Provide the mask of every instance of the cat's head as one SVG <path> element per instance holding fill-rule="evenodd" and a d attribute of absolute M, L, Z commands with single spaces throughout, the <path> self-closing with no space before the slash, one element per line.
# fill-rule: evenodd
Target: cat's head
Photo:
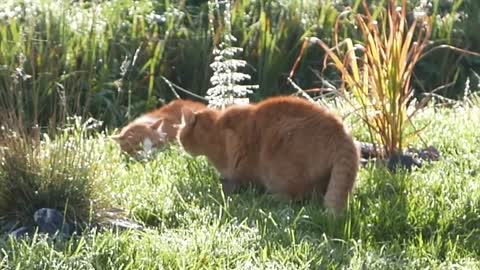
<path fill-rule="evenodd" d="M 165 135 L 162 131 L 163 124 L 160 120 L 152 124 L 144 123 L 133 123 L 123 128 L 119 134 L 113 135 L 109 137 L 117 142 L 120 146 L 123 151 L 133 156 L 134 156 L 140 151 L 150 152 L 156 149 L 162 148 L 166 143 L 165 139 Z"/>
<path fill-rule="evenodd" d="M 212 109 L 206 109 L 195 112 L 188 108 L 182 108 L 182 123 L 180 124 L 177 136 L 177 140 L 183 148 L 187 152 L 194 156 L 203 155 L 211 148 L 215 147 L 215 134 L 220 131 L 215 130 L 215 123 L 218 117 L 219 112 Z"/>

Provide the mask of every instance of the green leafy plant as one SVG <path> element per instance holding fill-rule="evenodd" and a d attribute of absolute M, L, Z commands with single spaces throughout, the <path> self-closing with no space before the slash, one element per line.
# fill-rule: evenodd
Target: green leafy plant
<path fill-rule="evenodd" d="M 239 70 L 247 65 L 246 61 L 235 58 L 237 54 L 243 51 L 243 48 L 232 46 L 236 39 L 232 34 L 231 27 L 231 15 L 230 0 L 222 1 L 215 0 L 209 2 L 209 16 L 212 32 L 214 32 L 214 16 L 213 11 L 216 10 L 222 22 L 223 29 L 221 38 L 221 42 L 218 46 L 214 44 L 214 60 L 210 65 L 214 72 L 211 78 L 212 87 L 207 90 L 207 98 L 211 107 L 224 108 L 228 106 L 239 102 L 245 98 L 247 94 L 250 94 L 259 86 L 255 85 L 241 85 L 242 82 L 251 78 L 250 75 Z M 220 5 L 224 5 L 223 17 L 220 13 Z"/>
<path fill-rule="evenodd" d="M 334 7 L 335 1 L 330 0 L 324 1 L 303 1 L 299 0 L 285 1 L 251 1 L 236 1 L 232 13 L 232 29 L 244 50 L 244 59 L 251 64 L 255 72 L 252 76 L 254 82 L 258 83 L 260 89 L 253 94 L 257 100 L 274 95 L 290 93 L 291 89 L 287 83 L 286 78 L 289 70 L 294 61 L 303 37 L 315 35 L 330 36 L 335 22 L 335 18 L 339 11 Z M 310 71 L 310 65 L 299 66 L 299 76 L 305 84 L 312 82 L 314 78 Z M 312 52 L 318 56 L 319 52 Z"/>
<path fill-rule="evenodd" d="M 411 81 L 415 66 L 422 56 L 427 53 L 426 48 L 430 45 L 431 27 L 428 16 L 422 16 L 409 23 L 407 19 L 407 1 L 402 0 L 401 7 L 397 7 L 397 0 L 390 0 L 387 8 L 384 12 L 380 12 L 377 19 L 370 13 L 367 2 L 363 0 L 364 14 L 358 14 L 354 15 L 362 37 L 362 42 L 355 43 L 351 38 L 347 38 L 340 42 L 338 38 L 340 16 L 337 20 L 335 31 L 335 43 L 333 49 L 318 38 L 307 39 L 304 43 L 303 50 L 311 43 L 319 45 L 326 53 L 324 61 L 324 68 L 328 67 L 327 62 L 331 63 L 340 73 L 342 82 L 340 94 L 352 106 L 354 110 L 367 126 L 370 134 L 376 144 L 383 146 L 387 156 L 402 151 L 413 135 L 418 134 L 421 130 L 414 127 L 410 119 L 417 110 L 409 111 L 408 103 L 412 100 L 413 92 Z M 341 46 L 346 46 L 345 53 L 340 50 Z M 296 64 L 292 70 L 291 77 L 295 69 Z"/>
<path fill-rule="evenodd" d="M 402 7 L 399 11 L 396 6 L 396 1 L 390 1 L 386 14 L 379 23 L 371 15 L 364 0 L 365 15 L 357 14 L 355 17 L 363 37 L 364 44 L 355 44 L 349 37 L 340 44 L 337 38 L 335 42 L 335 49 L 331 49 L 319 39 L 313 40 L 325 50 L 326 56 L 332 61 L 334 66 L 341 74 L 343 95 L 350 104 L 361 107 L 355 109 L 369 129 L 371 135 L 376 143 L 385 147 L 386 153 L 388 155 L 401 151 L 408 137 L 405 133 L 408 123 L 407 104 L 411 97 L 412 91 L 410 84 L 413 69 L 428 43 L 431 32 L 430 25 L 415 21 L 408 27 L 406 19 L 406 1 L 402 2 Z M 339 46 L 346 44 L 346 53 L 342 60 Z M 414 39 L 416 29 L 420 29 L 418 36 Z"/>

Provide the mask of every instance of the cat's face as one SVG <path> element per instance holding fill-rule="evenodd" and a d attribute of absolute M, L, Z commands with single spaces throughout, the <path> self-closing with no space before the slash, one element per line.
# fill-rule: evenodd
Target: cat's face
<path fill-rule="evenodd" d="M 134 123 L 122 129 L 123 130 L 118 134 L 110 137 L 120 145 L 121 149 L 131 155 L 135 155 L 142 150 L 146 152 L 149 152 L 153 150 L 158 149 L 163 147 L 165 143 L 165 135 L 160 131 L 162 130 L 161 126 L 157 129 L 152 125 L 144 123 Z"/>
<path fill-rule="evenodd" d="M 193 156 L 202 155 L 209 149 L 207 148 L 216 147 L 213 144 L 214 139 L 211 134 L 216 120 L 218 116 L 218 112 L 213 110 L 208 109 L 197 112 L 194 112 L 189 109 L 182 109 L 182 122 L 179 127 L 178 136 L 178 141 L 185 150 Z"/>

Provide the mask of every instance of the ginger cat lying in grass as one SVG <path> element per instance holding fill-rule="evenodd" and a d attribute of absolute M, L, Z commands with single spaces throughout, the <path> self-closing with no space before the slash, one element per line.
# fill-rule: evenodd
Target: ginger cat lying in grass
<path fill-rule="evenodd" d="M 110 137 L 119 144 L 122 150 L 134 157 L 138 151 L 142 150 L 142 145 L 145 152 L 155 149 L 159 149 L 176 140 L 178 126 L 181 122 L 182 108 L 188 108 L 193 111 L 197 111 L 206 108 L 206 105 L 194 101 L 177 99 L 160 108 L 145 114 L 137 118 L 123 128 L 119 134 Z"/>
<path fill-rule="evenodd" d="M 178 135 L 178 139 L 183 148 L 193 156 L 205 155 L 209 161 L 222 175 L 224 192 L 228 194 L 245 185 L 254 185 L 263 187 L 270 192 L 283 195 L 294 200 L 302 199 L 308 196 L 322 197 L 327 208 L 339 213 L 346 205 L 348 196 L 353 189 L 359 166 L 359 152 L 350 134 L 346 130 L 341 120 L 326 109 L 302 99 L 293 97 L 274 97 L 254 105 L 231 106 L 224 111 L 206 110 L 195 112 L 189 109 L 183 109 L 183 120 Z"/>

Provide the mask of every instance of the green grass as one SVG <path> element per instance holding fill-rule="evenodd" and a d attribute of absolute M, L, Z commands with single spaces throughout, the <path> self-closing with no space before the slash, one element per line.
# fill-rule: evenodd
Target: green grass
<path fill-rule="evenodd" d="M 416 116 L 415 123 L 419 125 L 429 124 L 422 135 L 426 143 L 436 146 L 442 154 L 441 160 L 411 173 L 403 172 L 393 175 L 384 169 L 371 166 L 361 169 L 355 191 L 344 216 L 334 219 L 316 202 L 293 203 L 251 190 L 226 198 L 222 195 L 217 173 L 203 158 L 193 159 L 175 147 L 160 154 L 150 161 L 133 161 L 121 155 L 118 148 L 102 134 L 91 138 L 88 144 L 94 145 L 92 157 L 96 160 L 97 180 L 103 183 L 102 191 L 114 205 L 126 209 L 130 217 L 148 227 L 147 232 L 129 232 L 121 233 L 92 231 L 65 242 L 54 242 L 38 235 L 30 240 L 0 240 L 0 268 L 5 269 L 480 269 L 480 263 L 480 141 L 480 107 L 465 108 L 435 110 L 431 107 Z M 363 127 L 355 125 L 352 129 L 359 139 L 366 133 Z"/>

